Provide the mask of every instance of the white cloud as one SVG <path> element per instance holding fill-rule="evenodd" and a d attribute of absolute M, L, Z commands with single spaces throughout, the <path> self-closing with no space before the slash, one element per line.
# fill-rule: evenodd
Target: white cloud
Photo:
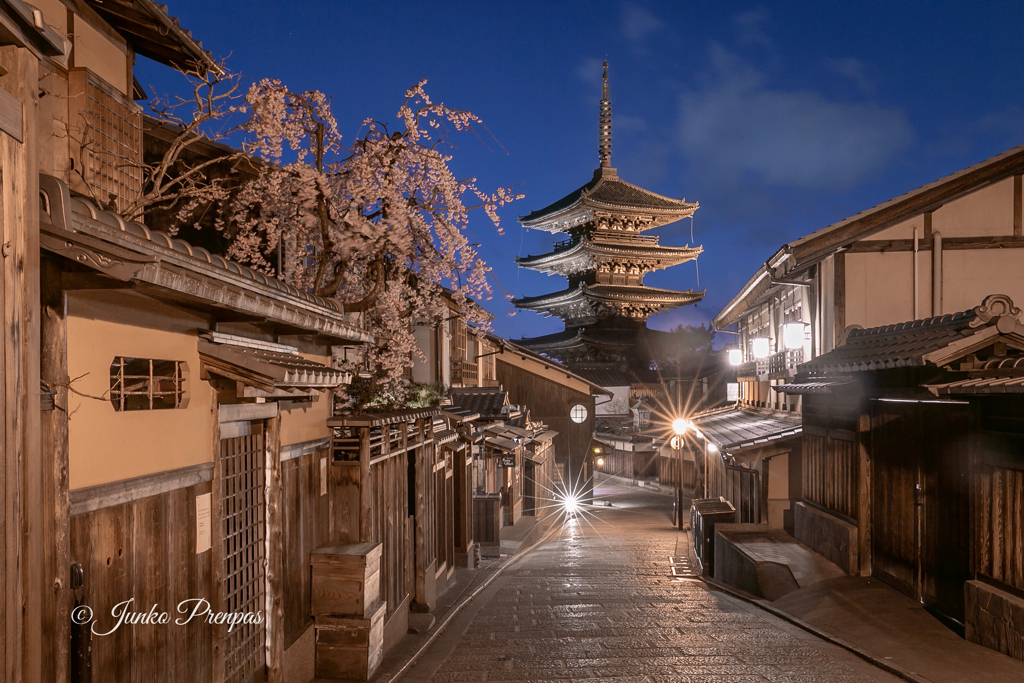
<path fill-rule="evenodd" d="M 767 184 L 802 188 L 840 190 L 852 187 L 883 168 L 891 156 L 914 138 L 904 110 L 868 102 L 832 101 L 822 94 L 811 90 L 787 90 L 770 87 L 764 74 L 718 44 L 712 44 L 711 57 L 713 68 L 702 89 L 683 95 L 678 137 L 686 156 L 706 174 L 713 174 L 721 181 L 737 183 L 751 176 Z"/>
<path fill-rule="evenodd" d="M 644 48 L 646 39 L 652 34 L 657 32 L 665 27 L 665 23 L 647 9 L 633 4 L 627 4 L 623 7 L 622 20 L 622 29 L 625 37 L 637 47 Z"/>
<path fill-rule="evenodd" d="M 843 59 L 826 59 L 826 66 L 832 73 L 850 80 L 866 94 L 873 95 L 875 91 L 875 86 L 872 80 L 865 73 L 866 68 L 864 63 L 855 58 L 847 58 Z"/>
<path fill-rule="evenodd" d="M 764 7 L 743 12 L 735 16 L 734 20 L 739 30 L 739 40 L 741 44 L 754 45 L 760 45 L 766 47 L 771 47 L 771 41 L 764 27 L 770 16 L 769 10 Z"/>
<path fill-rule="evenodd" d="M 579 67 L 577 71 L 578 77 L 586 83 L 599 86 L 602 82 L 603 74 L 603 60 L 595 58 L 587 58 Z"/>

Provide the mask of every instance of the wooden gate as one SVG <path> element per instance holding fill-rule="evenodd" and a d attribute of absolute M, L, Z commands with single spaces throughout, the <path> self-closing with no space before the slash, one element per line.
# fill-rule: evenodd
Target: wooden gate
<path fill-rule="evenodd" d="M 222 440 L 219 460 L 223 517 L 224 556 L 225 560 L 224 583 L 226 611 L 232 613 L 266 613 L 266 596 L 265 457 L 263 433 Z M 231 683 L 244 683 L 262 679 L 265 663 L 265 620 L 260 623 L 238 623 L 227 635 L 224 654 L 225 680 Z"/>
<path fill-rule="evenodd" d="M 967 404 L 872 401 L 872 573 L 902 592 L 959 621 L 964 620 L 963 585 L 970 578 L 969 521 L 969 448 L 970 416 Z"/>

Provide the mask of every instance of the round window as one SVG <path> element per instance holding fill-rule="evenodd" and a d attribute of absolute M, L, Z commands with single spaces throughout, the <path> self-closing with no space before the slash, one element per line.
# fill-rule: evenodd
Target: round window
<path fill-rule="evenodd" d="M 573 406 L 570 412 L 570 418 L 576 423 L 583 423 L 587 419 L 588 413 L 585 406 L 577 404 L 578 405 Z"/>

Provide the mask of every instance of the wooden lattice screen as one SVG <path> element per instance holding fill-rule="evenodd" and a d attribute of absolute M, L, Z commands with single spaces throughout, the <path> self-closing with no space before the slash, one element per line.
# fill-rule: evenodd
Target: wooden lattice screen
<path fill-rule="evenodd" d="M 226 611 L 233 613 L 266 613 L 265 572 L 265 501 L 264 497 L 265 459 L 262 434 L 225 439 L 221 441 L 220 469 L 225 559 L 225 581 Z M 225 680 L 231 683 L 244 683 L 265 666 L 265 630 L 263 624 L 238 623 L 229 633 L 225 654 Z"/>
<path fill-rule="evenodd" d="M 85 190 L 106 204 L 113 195 L 120 208 L 128 200 L 136 198 L 141 191 L 143 182 L 142 157 L 142 110 L 140 106 L 86 69 L 72 69 L 70 75 L 71 125 L 80 130 L 72 144 L 82 147 L 73 151 L 73 155 L 80 158 L 81 168 L 77 170 L 84 175 L 89 187 Z"/>

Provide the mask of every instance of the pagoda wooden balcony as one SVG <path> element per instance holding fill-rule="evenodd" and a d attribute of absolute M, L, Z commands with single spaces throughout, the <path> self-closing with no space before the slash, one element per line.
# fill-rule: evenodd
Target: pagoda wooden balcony
<path fill-rule="evenodd" d="M 797 366 L 803 362 L 803 348 L 780 351 L 770 356 L 767 359 L 767 379 L 785 379 L 793 377 L 796 374 Z"/>

